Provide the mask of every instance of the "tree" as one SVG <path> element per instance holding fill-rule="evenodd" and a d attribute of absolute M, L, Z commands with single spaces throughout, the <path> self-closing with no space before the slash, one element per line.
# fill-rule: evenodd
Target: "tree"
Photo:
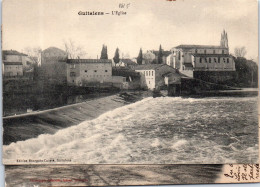
<path fill-rule="evenodd" d="M 234 86 L 245 87 L 257 87 L 258 85 L 258 67 L 256 63 L 252 60 L 247 60 L 246 58 L 242 57 L 236 57 L 238 58 L 234 58 L 236 70 L 236 74 L 235 83 L 238 84 Z"/>
<path fill-rule="evenodd" d="M 35 63 L 38 65 L 39 65 L 40 61 L 41 54 L 42 50 L 41 48 L 37 46 L 38 47 L 27 47 L 22 50 L 23 53 L 27 54 L 30 59 Z"/>
<path fill-rule="evenodd" d="M 140 66 L 142 63 L 143 59 L 142 48 L 140 48 L 139 54 L 137 58 L 137 62 Z"/>
<path fill-rule="evenodd" d="M 244 46 L 242 47 L 236 47 L 234 50 L 235 56 L 238 57 L 245 57 L 245 56 L 247 52 L 245 47 Z"/>
<path fill-rule="evenodd" d="M 120 60 L 119 55 L 119 50 L 120 49 L 116 48 L 115 54 L 113 59 L 116 65 L 117 64 L 118 64 Z"/>
<path fill-rule="evenodd" d="M 158 55 L 158 64 L 162 64 L 163 62 L 163 52 L 160 44 Z"/>
<path fill-rule="evenodd" d="M 101 50 L 101 55 L 100 59 L 108 59 L 107 50 L 107 46 L 103 44 L 102 51 Z"/>
<path fill-rule="evenodd" d="M 68 55 L 68 58 L 71 59 L 79 59 L 84 58 L 84 55 L 85 57 L 87 53 L 84 51 L 82 46 L 74 44 L 76 43 L 74 42 L 70 39 L 69 41 L 64 41 L 65 50 Z"/>

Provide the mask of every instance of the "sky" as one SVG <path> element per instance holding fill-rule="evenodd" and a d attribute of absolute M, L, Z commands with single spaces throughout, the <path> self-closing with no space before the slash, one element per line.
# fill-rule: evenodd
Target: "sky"
<path fill-rule="evenodd" d="M 245 46 L 247 50 L 246 57 L 254 60 L 258 59 L 258 25 L 257 0 L 178 0 L 174 1 L 160 0 L 22 0 L 4 0 L 2 5 L 3 9 L 2 23 L 3 37 L 2 45 L 3 49 L 11 49 L 21 51 L 27 47 L 35 47 L 39 46 L 43 49 L 53 46 L 64 49 L 64 42 L 70 40 L 80 47 L 87 53 L 86 58 L 97 58 L 100 54 L 103 44 L 107 45 L 109 58 L 113 58 L 116 48 L 120 48 L 120 55 L 127 54 L 134 58 L 138 55 L 140 48 L 145 52 L 148 50 L 158 50 L 161 43 L 163 50 L 169 50 L 173 47 L 183 44 L 214 45 L 219 45 L 221 34 L 224 28 L 228 34 L 230 53 L 233 53 L 235 47 Z M 97 11 L 110 13 L 102 16 L 78 15 L 78 11 Z M 110 15 L 112 11 L 123 11 L 128 13 L 120 16 L 114 15 Z M 120 3 L 128 4 L 128 8 L 119 8 Z"/>

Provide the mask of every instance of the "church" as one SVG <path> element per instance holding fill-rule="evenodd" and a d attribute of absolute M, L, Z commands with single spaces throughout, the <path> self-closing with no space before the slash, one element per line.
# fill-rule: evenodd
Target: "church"
<path fill-rule="evenodd" d="M 182 73 L 190 77 L 207 81 L 219 83 L 220 82 L 224 82 L 227 80 L 232 79 L 235 71 L 235 63 L 233 57 L 229 54 L 228 37 L 227 33 L 225 29 L 221 35 L 220 46 L 208 45 L 179 45 L 171 49 L 171 54 L 167 58 L 166 63 L 170 66 L 177 69 Z"/>

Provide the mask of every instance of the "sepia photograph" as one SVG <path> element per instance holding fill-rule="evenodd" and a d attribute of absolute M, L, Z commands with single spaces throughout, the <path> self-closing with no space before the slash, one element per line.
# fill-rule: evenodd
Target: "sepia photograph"
<path fill-rule="evenodd" d="M 69 172 L 80 169 L 75 166 L 50 166 L 65 164 L 96 164 L 78 166 L 86 170 L 96 168 L 101 171 L 104 167 L 125 171 L 124 167 L 130 167 L 130 171 L 144 169 L 165 172 L 168 166 L 174 169 L 180 166 L 185 174 L 185 166 L 179 164 L 198 164 L 191 167 L 196 171 L 205 170 L 203 164 L 218 164 L 217 167 L 209 165 L 211 171 L 219 173 L 223 164 L 259 164 L 258 89 L 258 2 L 254 0 L 115 0 L 104 1 L 100 0 L 5 0 L 2 6 L 2 34 L 3 136 L 3 164 L 16 166 L 8 166 L 6 170 L 8 174 L 6 179 L 12 182 L 18 171 L 27 170 L 31 173 L 34 167 L 39 172 L 56 171 L 55 167 L 66 167 Z M 214 181 L 216 176 L 211 173 L 209 181 Z M 149 164 L 164 164 L 149 168 Z M 42 165 L 48 166 L 17 166 L 19 165 Z M 100 181 L 103 186 L 111 184 Z M 118 185 L 112 180 L 111 185 Z M 95 186 L 100 183 L 90 183 Z M 138 167 L 131 164 L 143 165 Z"/>

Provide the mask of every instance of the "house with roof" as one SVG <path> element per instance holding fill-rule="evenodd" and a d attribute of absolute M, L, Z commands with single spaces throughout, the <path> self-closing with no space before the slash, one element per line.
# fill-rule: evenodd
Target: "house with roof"
<path fill-rule="evenodd" d="M 137 63 L 130 59 L 120 59 L 119 63 L 115 65 L 118 66 L 123 67 L 127 67 L 131 69 L 135 69 L 133 68 L 138 65 Z"/>
<path fill-rule="evenodd" d="M 67 68 L 66 63 L 68 58 L 68 54 L 64 51 L 58 48 L 54 47 L 49 47 L 41 52 L 39 72 L 39 76 L 41 80 L 47 81 L 49 85 L 50 84 L 63 85 L 67 83 Z"/>
<path fill-rule="evenodd" d="M 18 78 L 23 76 L 23 66 L 22 62 L 3 62 L 3 74 L 4 78 Z"/>
<path fill-rule="evenodd" d="M 2 52 L 3 62 L 7 63 L 6 64 L 10 62 L 14 63 L 19 62 L 21 62 L 24 69 L 28 68 L 30 66 L 34 63 L 33 59 L 32 59 L 26 54 L 10 49 L 12 50 L 3 50 Z"/>
<path fill-rule="evenodd" d="M 112 60 L 106 59 L 68 59 L 67 62 L 67 82 L 69 86 L 89 86 L 95 84 L 110 82 L 112 81 Z"/>
<path fill-rule="evenodd" d="M 179 84 L 181 80 L 182 75 L 178 73 L 178 71 L 172 67 L 169 66 L 165 64 L 146 64 L 144 65 L 140 65 L 135 67 L 135 71 L 140 73 L 141 77 L 140 82 L 141 88 L 145 88 L 151 90 L 157 90 L 166 85 L 166 82 L 165 77 L 167 77 L 167 84 L 173 84 L 174 81 L 177 84 Z M 169 82 L 172 81 L 171 83 Z"/>

